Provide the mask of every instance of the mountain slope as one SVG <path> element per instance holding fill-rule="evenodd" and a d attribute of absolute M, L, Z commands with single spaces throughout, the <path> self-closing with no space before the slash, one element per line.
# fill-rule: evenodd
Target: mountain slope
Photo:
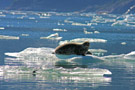
<path fill-rule="evenodd" d="M 11 10 L 26 10 L 43 11 L 49 11 L 66 12 L 99 12 L 116 13 L 124 13 L 131 7 L 135 5 L 135 0 L 10 0 L 13 2 L 9 4 L 11 5 L 6 5 L 8 6 L 4 8 L 8 9 L 7 8 Z M 132 12 L 134 13 L 134 9 Z"/>

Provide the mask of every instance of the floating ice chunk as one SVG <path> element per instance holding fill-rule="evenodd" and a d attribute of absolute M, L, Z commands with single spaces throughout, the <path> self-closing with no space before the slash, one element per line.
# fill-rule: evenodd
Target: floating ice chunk
<path fill-rule="evenodd" d="M 41 54 L 41 55 L 45 53 L 47 54 L 48 52 L 48 54 L 52 54 L 53 50 L 52 48 L 28 48 L 20 52 L 16 53 L 5 53 L 5 55 L 17 57 L 21 57 L 26 55 L 26 56 L 30 54 Z M 43 51 L 44 53 L 42 53 Z"/>
<path fill-rule="evenodd" d="M 98 33 L 97 34 L 101 32 L 97 31 L 94 31 L 94 33 Z"/>
<path fill-rule="evenodd" d="M 5 53 L 5 55 L 15 57 L 19 57 L 21 56 L 17 53 Z"/>
<path fill-rule="evenodd" d="M 20 52 L 16 52 L 10 53 L 9 52 L 4 54 L 11 57 L 6 58 L 5 61 L 6 64 L 15 65 L 13 64 L 18 65 L 16 64 L 20 63 L 24 65 L 27 65 L 29 67 L 33 67 L 37 68 L 40 67 L 45 66 L 45 68 L 51 68 L 55 67 L 54 63 L 59 59 L 55 56 L 56 55 L 51 53 L 55 50 L 51 48 L 28 48 Z"/>
<path fill-rule="evenodd" d="M 37 15 L 45 17 L 48 17 L 52 15 L 49 13 L 45 13 L 41 12 L 37 14 Z"/>
<path fill-rule="evenodd" d="M 132 52 L 125 55 L 124 58 L 126 59 L 135 60 L 135 51 L 132 51 Z"/>
<path fill-rule="evenodd" d="M 59 29 L 55 28 L 57 29 L 53 29 L 53 31 L 68 31 L 65 29 Z"/>
<path fill-rule="evenodd" d="M 99 56 L 103 56 L 105 52 L 106 54 L 107 50 L 101 49 L 89 49 L 88 51 L 92 52 L 93 54 L 94 55 Z"/>
<path fill-rule="evenodd" d="M 126 45 L 128 43 L 125 42 L 121 42 L 122 45 Z"/>
<path fill-rule="evenodd" d="M 3 14 L 3 12 L 0 12 L 0 14 Z"/>
<path fill-rule="evenodd" d="M 93 16 L 93 20 L 92 18 L 91 22 L 104 23 L 105 19 L 101 16 Z"/>
<path fill-rule="evenodd" d="M 105 43 L 108 41 L 104 39 L 100 39 L 88 38 L 78 38 L 76 39 L 68 40 L 62 41 L 61 40 L 59 44 L 61 44 L 59 45 L 69 42 L 75 42 L 82 43 L 86 41 L 92 42 L 96 42 Z"/>
<path fill-rule="evenodd" d="M 90 49 L 91 52 L 107 52 L 107 50 L 101 49 Z"/>
<path fill-rule="evenodd" d="M 36 79 L 40 81 L 44 80 L 45 81 L 49 81 L 49 80 L 61 83 L 67 83 L 71 82 L 74 83 L 72 82 L 79 83 L 84 83 L 82 82 L 86 83 L 88 82 L 92 84 L 92 87 L 96 87 L 102 85 L 100 86 L 108 84 L 111 82 L 111 77 L 105 77 L 102 75 L 110 75 L 112 74 L 109 70 L 105 69 L 95 68 L 89 69 L 81 68 L 69 69 L 59 68 L 55 68 L 53 69 L 48 69 L 44 70 L 42 69 L 38 69 L 36 72 Z M 33 69 L 31 68 L 26 67 L 12 66 L 0 66 L 0 80 L 5 80 L 9 82 L 13 82 L 17 80 L 24 81 L 24 80 L 28 80 L 33 78 L 32 73 Z"/>
<path fill-rule="evenodd" d="M 51 17 L 45 16 L 40 16 L 40 18 L 49 18 Z"/>
<path fill-rule="evenodd" d="M 57 33 L 54 34 L 52 34 L 46 37 L 40 37 L 40 39 L 46 39 L 57 40 L 61 40 L 63 38 L 58 36 L 60 35 Z"/>
<path fill-rule="evenodd" d="M 51 14 L 47 13 L 43 13 L 41 12 L 37 14 L 39 17 L 40 18 L 44 18 L 42 19 L 46 18 L 50 18 Z"/>
<path fill-rule="evenodd" d="M 10 14 L 17 15 L 24 15 L 28 14 L 20 11 L 13 11 L 15 12 L 10 12 Z"/>
<path fill-rule="evenodd" d="M 92 18 L 91 22 L 100 23 L 110 23 L 111 22 L 112 23 L 116 21 L 115 19 L 109 18 L 105 18 L 102 16 L 93 16 L 93 20 Z"/>
<path fill-rule="evenodd" d="M 58 25 L 62 25 L 63 26 L 65 24 L 58 22 Z"/>
<path fill-rule="evenodd" d="M 61 60 L 54 55 L 56 54 L 52 54 L 52 51 L 55 49 L 49 48 L 28 48 L 20 52 L 12 53 L 5 53 L 5 55 L 13 56 L 17 58 L 13 58 L 11 57 L 5 58 L 5 64 L 10 64 L 10 66 L 0 66 L 0 78 L 4 79 L 5 80 L 11 80 L 9 81 L 16 80 L 24 80 L 24 78 L 28 80 L 31 79 L 32 74 L 33 70 L 37 70 L 36 73 L 36 77 L 39 81 L 42 80 L 54 80 L 54 81 L 62 83 L 62 82 L 66 83 L 73 82 L 79 83 L 86 82 L 84 83 L 89 82 L 97 85 L 94 85 L 94 87 L 99 85 L 108 84 L 111 82 L 111 77 L 104 77 L 104 75 L 109 75 L 113 74 L 108 70 L 107 69 L 93 68 L 74 68 L 70 69 L 62 68 L 57 68 L 55 67 L 56 63 L 57 62 Z M 80 60 L 87 61 L 87 60 L 91 61 L 92 57 L 90 56 L 77 56 L 77 55 L 74 57 L 72 57 L 68 60 L 66 59 L 61 61 L 76 61 L 78 62 Z M 23 66 L 19 66 L 21 65 L 15 66 L 13 66 L 11 62 L 17 62 L 17 59 L 19 63 L 21 62 L 25 65 Z M 97 58 L 93 56 L 94 60 Z M 52 78 L 48 78 L 48 76 L 50 77 Z M 27 76 L 29 77 L 26 77 Z"/>
<path fill-rule="evenodd" d="M 29 36 L 29 34 L 21 34 L 21 36 Z"/>
<path fill-rule="evenodd" d="M 72 23 L 72 25 L 79 26 L 86 26 L 86 24 L 80 23 Z"/>
<path fill-rule="evenodd" d="M 84 28 L 84 33 L 87 34 L 93 34 L 93 32 L 89 32 L 85 29 Z"/>
<path fill-rule="evenodd" d="M 101 33 L 98 31 L 90 32 L 89 33 L 85 27 L 84 29 L 84 33 L 87 34 L 93 34 L 93 33 L 97 34 Z"/>
<path fill-rule="evenodd" d="M 0 17 L 6 17 L 6 15 L 2 14 L 1 13 Z"/>
<path fill-rule="evenodd" d="M 135 19 L 134 14 L 124 14 L 126 15 L 119 16 L 117 17 L 115 22 L 111 24 L 113 25 L 110 26 L 121 26 L 134 27 L 135 25 L 134 21 L 135 23 Z"/>
<path fill-rule="evenodd" d="M 72 25 L 77 26 L 91 26 L 91 23 L 87 23 L 87 24 L 74 22 L 73 24 L 72 22 Z"/>
<path fill-rule="evenodd" d="M 125 60 L 135 60 L 135 51 L 133 51 L 127 54 L 113 55 L 106 56 L 102 57 L 103 59 L 110 60 L 116 60 L 116 61 L 120 60 L 124 61 Z M 118 62 L 117 61 L 117 63 L 118 63 Z M 126 63 L 127 65 L 127 62 Z"/>
<path fill-rule="evenodd" d="M 63 60 L 57 62 L 56 65 L 58 66 L 65 67 L 65 66 L 70 68 L 73 67 L 84 67 L 82 68 L 86 67 L 85 68 L 91 64 L 95 63 L 94 64 L 100 63 L 105 61 L 104 60 L 104 59 L 101 58 L 97 56 L 91 55 L 81 56 L 77 56 L 77 55 L 73 57 L 68 59 L 64 62 L 63 61 Z"/>
<path fill-rule="evenodd" d="M 17 17 L 17 19 L 23 19 L 27 16 L 20 16 L 22 17 Z"/>
<path fill-rule="evenodd" d="M 29 17 L 29 19 L 35 19 L 35 17 Z"/>
<path fill-rule="evenodd" d="M 121 21 L 117 21 L 115 22 L 110 26 L 118 26 L 123 25 L 123 22 Z"/>
<path fill-rule="evenodd" d="M 0 27 L 0 30 L 4 30 L 5 28 L 4 27 Z"/>
<path fill-rule="evenodd" d="M 64 20 L 65 23 L 74 23 L 74 21 Z"/>
<path fill-rule="evenodd" d="M 14 36 L 10 36 L 0 35 L 0 39 L 19 39 L 19 37 Z"/>
<path fill-rule="evenodd" d="M 20 63 L 24 65 L 27 65 L 29 67 L 40 67 L 51 68 L 55 67 L 56 64 L 58 66 L 63 65 L 61 66 L 65 65 L 67 66 L 69 65 L 68 63 L 64 63 L 61 61 L 67 61 L 71 64 L 70 65 L 70 67 L 74 66 L 76 67 L 80 67 L 80 65 L 88 65 L 90 63 L 103 62 L 103 59 L 99 57 L 92 55 L 81 56 L 77 55 L 62 55 L 52 54 L 53 51 L 54 53 L 54 49 L 50 48 L 28 48 L 20 52 L 12 52 L 10 53 L 8 52 L 4 54 L 11 57 L 5 58 L 5 64 L 10 65 L 8 64 L 13 65 L 15 64 L 16 66 L 19 62 Z"/>
<path fill-rule="evenodd" d="M 125 13 L 126 14 L 130 13 L 131 10 L 135 8 L 135 5 L 131 6 Z"/>

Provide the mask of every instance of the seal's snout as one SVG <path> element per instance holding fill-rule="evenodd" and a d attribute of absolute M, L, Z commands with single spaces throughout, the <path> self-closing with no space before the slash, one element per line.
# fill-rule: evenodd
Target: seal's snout
<path fill-rule="evenodd" d="M 90 43 L 88 42 L 84 42 L 83 45 L 89 47 L 90 45 Z"/>

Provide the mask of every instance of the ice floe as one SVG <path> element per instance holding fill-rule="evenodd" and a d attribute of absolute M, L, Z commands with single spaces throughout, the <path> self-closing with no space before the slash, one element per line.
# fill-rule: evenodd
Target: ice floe
<path fill-rule="evenodd" d="M 29 17 L 30 20 L 31 18 L 31 20 L 36 18 L 34 17 Z"/>
<path fill-rule="evenodd" d="M 71 24 L 74 26 L 91 26 L 91 24 L 90 23 L 84 24 L 86 23 L 79 23 L 75 22 Z"/>
<path fill-rule="evenodd" d="M 84 34 L 99 34 L 101 32 L 97 31 L 92 31 L 90 32 L 86 29 L 88 28 L 83 28 Z"/>
<path fill-rule="evenodd" d="M 21 36 L 29 36 L 29 34 L 21 34 Z"/>
<path fill-rule="evenodd" d="M 63 21 L 66 23 L 74 23 L 74 21 L 71 21 L 67 19 Z"/>
<path fill-rule="evenodd" d="M 108 70 L 107 69 L 95 68 L 82 68 L 78 66 L 77 65 L 78 64 L 81 64 L 82 61 L 86 62 L 86 64 L 93 62 L 90 60 L 98 60 L 103 61 L 98 58 L 99 57 L 89 56 L 83 56 L 71 55 L 71 57 L 63 59 L 61 59 L 65 56 L 60 55 L 62 56 L 57 57 L 54 53 L 53 55 L 52 52 L 55 50 L 51 48 L 28 48 L 20 52 L 14 52 L 16 53 L 11 52 L 9 53 L 5 53 L 5 55 L 11 56 L 6 58 L 5 59 L 5 66 L 0 66 L 0 79 L 9 80 L 22 80 L 27 79 L 27 80 L 31 79 L 32 75 L 36 73 L 36 78 L 39 80 L 46 80 L 51 79 L 47 76 L 52 77 L 51 80 L 53 80 L 57 82 L 61 82 L 67 83 L 72 81 L 73 82 L 79 83 L 86 82 L 90 82 L 96 85 L 93 86 L 97 86 L 101 84 L 109 84 L 110 81 L 111 83 L 111 77 L 104 77 L 104 75 L 109 75 L 113 74 Z M 57 67 L 56 69 L 56 65 L 60 65 L 60 64 L 64 66 L 68 65 L 70 66 L 70 70 L 69 68 Z M 77 67 L 71 68 L 71 66 L 75 66 L 76 65 Z M 24 75 L 28 77 L 24 79 Z M 36 69 L 35 73 L 32 72 Z M 69 62 L 67 63 L 62 63 L 64 62 Z M 20 64 L 21 62 L 22 66 Z"/>
<path fill-rule="evenodd" d="M 4 27 L 0 27 L 0 30 L 4 30 L 5 28 Z"/>
<path fill-rule="evenodd" d="M 6 58 L 6 59 L 5 63 L 8 64 L 14 64 L 18 63 L 29 66 L 30 67 L 38 66 L 39 67 L 46 66 L 46 68 L 51 67 L 53 68 L 58 60 L 60 61 L 60 63 L 64 64 L 66 63 L 62 63 L 64 62 L 60 60 L 66 60 L 71 63 L 67 63 L 71 65 L 72 65 L 76 64 L 74 65 L 82 65 L 82 61 L 84 60 L 84 63 L 87 64 L 92 62 L 95 60 L 96 61 L 103 61 L 103 60 L 96 56 L 90 55 L 85 56 L 71 55 L 58 55 L 52 54 L 54 51 L 54 49 L 50 48 L 28 48 L 20 52 L 9 53 L 5 53 L 5 55 L 6 55 L 14 58 Z M 86 60 L 88 62 L 86 63 L 85 62 Z M 81 62 L 78 62 L 79 61 Z M 58 66 L 58 63 L 57 64 Z"/>
<path fill-rule="evenodd" d="M 135 60 L 135 51 L 133 51 L 129 53 L 124 56 L 125 59 L 134 60 Z"/>
<path fill-rule="evenodd" d="M 57 40 L 61 40 L 63 38 L 58 36 L 60 35 L 57 33 L 53 33 L 55 34 L 52 34 L 46 37 L 40 37 L 40 39 L 46 39 Z"/>
<path fill-rule="evenodd" d="M 94 33 L 99 34 L 101 32 L 97 31 L 94 31 Z"/>
<path fill-rule="evenodd" d="M 111 21 L 111 23 L 116 21 L 116 19 L 114 18 L 105 18 L 101 16 L 93 16 L 92 20 L 90 21 L 93 23 L 110 23 Z"/>
<path fill-rule="evenodd" d="M 0 35 L 0 39 L 11 39 L 18 40 L 19 38 L 20 37 L 12 36 Z"/>
<path fill-rule="evenodd" d="M 60 43 L 60 45 L 68 42 L 75 42 L 82 43 L 86 41 L 92 42 L 96 42 L 105 43 L 108 41 L 104 39 L 100 39 L 90 38 L 77 38 L 75 39 L 70 40 L 60 41 L 59 45 Z"/>
<path fill-rule="evenodd" d="M 54 49 L 48 48 L 28 48 L 20 52 L 9 53 L 5 53 L 5 55 L 12 57 L 15 57 L 13 58 L 6 58 L 6 63 L 9 64 L 14 64 L 18 63 L 29 66 L 30 67 L 39 67 L 46 66 L 46 68 L 51 67 L 53 68 L 54 64 L 54 62 L 55 62 L 59 59 L 53 54 L 51 53 L 55 50 Z M 10 62 L 11 61 L 13 62 Z"/>
<path fill-rule="evenodd" d="M 41 19 L 49 18 L 51 17 L 40 16 Z"/>
<path fill-rule="evenodd" d="M 128 43 L 125 42 L 121 42 L 122 45 L 126 45 Z"/>
<path fill-rule="evenodd" d="M 94 55 L 99 56 L 103 56 L 105 52 L 106 54 L 107 52 L 107 50 L 101 49 L 89 49 L 88 51 L 92 52 Z"/>
<path fill-rule="evenodd" d="M 86 28 L 84 28 L 84 34 L 93 34 L 93 32 L 88 32 Z"/>
<path fill-rule="evenodd" d="M 64 29 L 60 29 L 56 28 L 52 30 L 55 31 L 62 31 L 66 32 L 68 30 Z"/>
<path fill-rule="evenodd" d="M 62 26 L 66 24 L 58 22 L 58 25 L 62 25 Z"/>
<path fill-rule="evenodd" d="M 1 13 L 0 17 L 6 17 L 6 15 L 2 14 Z"/>
<path fill-rule="evenodd" d="M 115 22 L 111 24 L 113 25 L 110 26 L 122 26 L 131 27 L 135 27 L 135 15 L 133 14 L 124 14 L 126 15 L 122 15 L 117 17 Z"/>
<path fill-rule="evenodd" d="M 129 14 L 131 10 L 135 8 L 135 5 L 131 6 L 125 13 L 125 14 Z"/>

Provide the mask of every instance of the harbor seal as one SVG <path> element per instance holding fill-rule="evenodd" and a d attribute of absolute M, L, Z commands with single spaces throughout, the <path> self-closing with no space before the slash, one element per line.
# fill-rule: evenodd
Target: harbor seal
<path fill-rule="evenodd" d="M 81 44 L 77 43 L 68 43 L 61 45 L 57 47 L 56 48 L 54 53 L 57 54 L 71 55 L 72 54 L 81 55 L 85 56 L 87 54 L 93 54 L 89 51 L 88 51 L 90 44 L 89 42 L 85 42 Z"/>

